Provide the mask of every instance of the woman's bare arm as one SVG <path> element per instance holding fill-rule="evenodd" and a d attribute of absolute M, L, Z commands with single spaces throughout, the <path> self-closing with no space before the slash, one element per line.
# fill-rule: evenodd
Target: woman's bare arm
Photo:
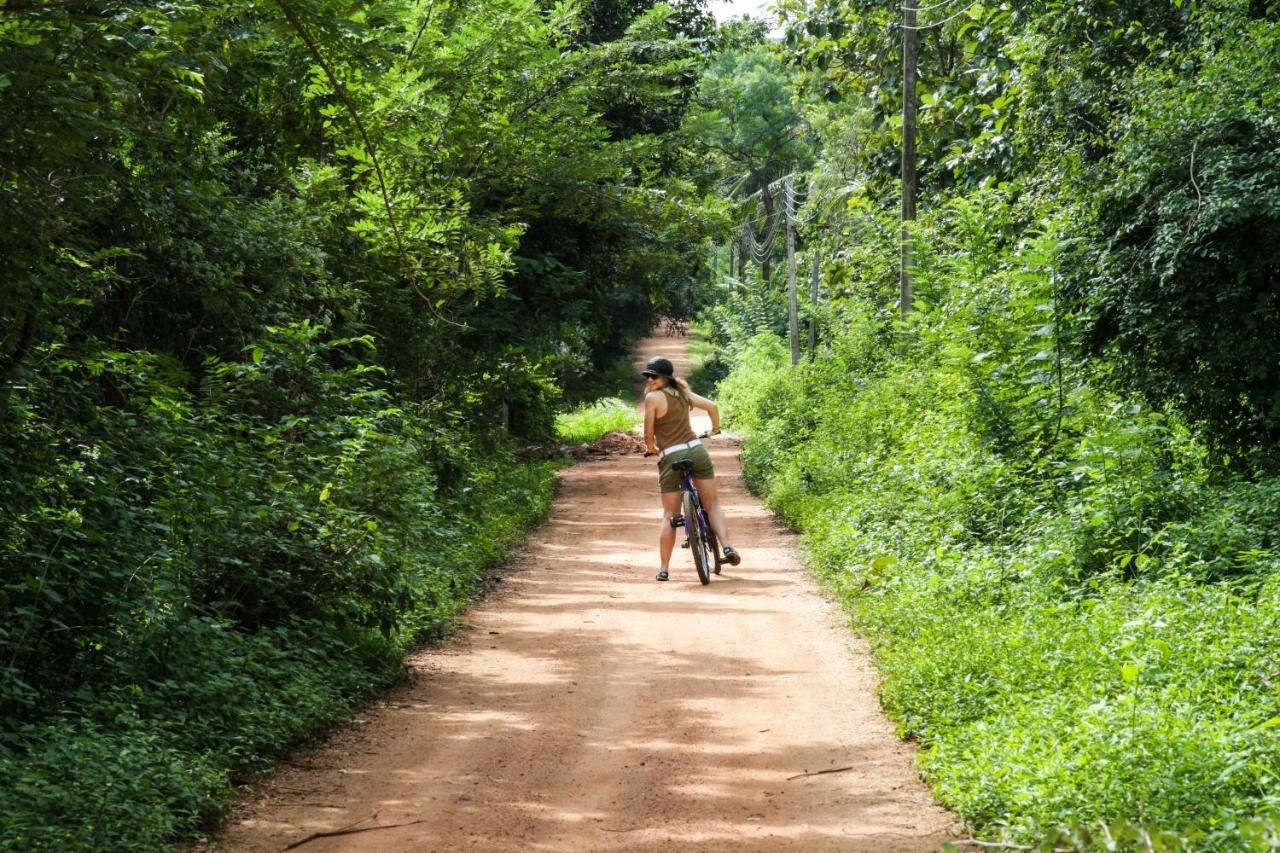
<path fill-rule="evenodd" d="M 711 433 L 714 434 L 720 432 L 719 423 L 719 411 L 717 405 L 712 401 L 696 394 L 690 393 L 689 397 L 691 402 L 694 407 L 704 410 L 709 414 L 711 421 Z"/>
<path fill-rule="evenodd" d="M 644 400 L 644 442 L 647 451 L 651 453 L 658 452 L 655 441 L 655 423 L 657 418 L 665 413 L 665 400 L 661 392 L 655 391 L 647 393 Z"/>

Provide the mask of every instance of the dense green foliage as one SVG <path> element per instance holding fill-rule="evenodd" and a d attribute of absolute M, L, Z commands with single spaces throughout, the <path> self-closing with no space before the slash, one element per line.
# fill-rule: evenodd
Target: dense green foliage
<path fill-rule="evenodd" d="M 690 311 L 700 294 L 704 236 L 721 220 L 677 134 L 709 47 L 710 20 L 695 0 L 672 9 L 645 2 L 542 4 L 529 0 L 346 4 L 320 0 L 194 4 L 16 2 L 0 4 L 0 547 L 0 849 L 153 849 L 208 827 L 226 806 L 233 783 L 342 716 L 356 702 L 398 677 L 406 648 L 445 629 L 493 563 L 548 507 L 554 464 L 523 461 L 521 446 L 553 443 L 561 401 L 576 401 L 662 310 Z"/>
<path fill-rule="evenodd" d="M 1280 314 L 1280 259 L 1258 247 L 1276 245 L 1280 237 L 1280 36 L 1272 25 L 1252 25 L 1244 37 L 1209 34 L 1224 41 L 1220 48 L 1178 54 L 1195 72 L 1163 64 L 1143 72 L 1129 87 L 1137 107 L 1117 129 L 1117 151 L 1099 171 L 1100 194 L 1092 218 L 1097 231 L 1074 279 L 1074 294 L 1088 312 L 1088 330 L 1095 348 L 1114 351 L 1126 382 L 1157 402 L 1172 401 L 1206 427 L 1211 437 L 1235 451 L 1268 453 L 1280 435 L 1280 336 L 1268 332 Z"/>
<path fill-rule="evenodd" d="M 7 574 L 4 589 L 6 675 L 1 844 L 16 849 L 149 849 L 175 834 L 195 831 L 226 806 L 228 777 L 262 768 L 274 756 L 338 718 L 358 699 L 398 678 L 400 656 L 414 641 L 442 630 L 477 587 L 487 566 L 539 518 L 551 499 L 551 464 L 517 464 L 505 449 L 482 452 L 483 467 L 467 458 L 481 449 L 460 424 L 421 405 L 393 406 L 376 370 L 358 364 L 367 339 L 332 340 L 324 327 L 305 323 L 272 331 L 244 362 L 211 365 L 195 392 L 173 383 L 175 369 L 162 358 L 127 352 L 103 353 L 95 364 L 67 358 L 14 398 L 22 432 L 1 458 L 15 488 L 7 502 L 6 549 L 34 570 Z M 97 405 L 84 419 L 61 416 L 53 400 L 85 405 L 101 381 L 110 382 L 120 401 Z"/>
<path fill-rule="evenodd" d="M 803 537 L 808 553 L 871 640 L 885 678 L 882 699 L 904 734 L 921 742 L 923 768 L 941 798 L 986 838 L 1107 848 L 1107 826 L 1124 836 L 1118 846 L 1149 849 L 1136 825 L 1156 831 L 1155 848 L 1265 849 L 1273 844 L 1280 805 L 1280 696 L 1276 682 L 1280 617 L 1280 485 L 1275 460 L 1278 271 L 1275 262 L 1280 10 L 1268 3 L 1142 4 L 1087 2 L 953 5 L 922 12 L 921 217 L 914 227 L 916 302 L 909 323 L 897 320 L 897 155 L 901 82 L 894 4 L 867 2 L 786 6 L 790 34 L 778 50 L 791 60 L 796 97 L 818 142 L 800 231 L 802 257 L 822 257 L 823 304 L 805 308 L 824 325 L 821 344 L 795 369 L 786 354 L 782 284 L 752 277 L 706 314 L 731 373 L 718 388 L 730 425 L 749 433 L 744 460 L 749 481 Z"/>

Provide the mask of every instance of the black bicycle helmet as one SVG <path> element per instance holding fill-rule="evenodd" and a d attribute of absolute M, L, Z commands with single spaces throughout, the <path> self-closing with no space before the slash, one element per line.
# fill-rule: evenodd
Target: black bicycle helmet
<path fill-rule="evenodd" d="M 652 357 L 647 363 L 641 375 L 655 377 L 661 376 L 670 379 L 674 379 L 674 369 L 672 363 L 667 359 L 660 357 Z"/>

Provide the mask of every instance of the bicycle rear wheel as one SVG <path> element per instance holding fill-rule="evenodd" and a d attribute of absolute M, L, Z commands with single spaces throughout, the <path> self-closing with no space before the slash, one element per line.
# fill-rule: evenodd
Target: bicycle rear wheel
<path fill-rule="evenodd" d="M 708 549 L 708 544 L 703 534 L 703 526 L 700 520 L 701 510 L 691 492 L 685 491 L 682 497 L 682 509 L 689 546 L 700 582 L 704 585 L 710 584 L 711 562 L 711 555 Z"/>

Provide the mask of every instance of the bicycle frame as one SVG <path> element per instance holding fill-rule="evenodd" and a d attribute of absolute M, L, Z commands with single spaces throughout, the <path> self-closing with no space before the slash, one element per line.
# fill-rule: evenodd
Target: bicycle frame
<path fill-rule="evenodd" d="M 682 514 L 672 517 L 672 526 L 683 526 L 686 534 L 685 547 L 689 547 L 694 538 L 693 525 L 697 525 L 702 541 L 709 543 L 708 550 L 714 562 L 712 573 L 719 575 L 723 564 L 716 534 L 711 526 L 691 472 L 686 470 L 682 475 L 681 484 L 681 492 L 691 494 L 696 509 L 695 518 L 689 519 Z"/>

